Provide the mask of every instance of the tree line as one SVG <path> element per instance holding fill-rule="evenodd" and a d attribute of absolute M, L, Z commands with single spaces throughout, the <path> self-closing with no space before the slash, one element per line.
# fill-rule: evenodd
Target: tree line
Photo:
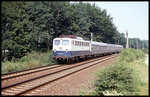
<path fill-rule="evenodd" d="M 82 37 L 87 40 L 90 40 L 90 33 L 93 33 L 93 40 L 95 41 L 122 45 L 125 47 L 126 43 L 126 39 L 124 33 L 120 33 L 117 31 L 117 27 L 115 26 L 113 22 L 113 18 L 109 15 L 108 16 L 107 11 L 106 9 L 102 9 L 95 4 L 83 3 L 82 2 L 76 3 L 65 2 L 39 1 L 38 2 L 32 1 L 29 2 L 25 1 L 10 1 L 8 2 L 4 1 L 0 4 L 2 4 L 1 15 L 1 29 L 2 27 L 1 34 L 2 45 L 1 49 L 2 57 L 1 59 L 4 60 L 6 57 L 9 61 L 13 58 L 19 58 L 23 56 L 28 52 L 33 51 L 49 51 L 52 47 L 52 42 L 55 37 L 59 37 L 59 35 L 74 35 Z M 131 42 L 131 47 L 134 47 L 132 43 L 134 42 Z M 140 39 L 141 43 L 146 42 L 141 40 Z"/>

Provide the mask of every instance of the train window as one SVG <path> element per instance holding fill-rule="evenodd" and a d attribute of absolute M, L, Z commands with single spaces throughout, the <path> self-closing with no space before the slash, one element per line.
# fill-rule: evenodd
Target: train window
<path fill-rule="evenodd" d="M 76 41 L 76 47 L 78 44 L 77 43 L 79 42 Z"/>
<path fill-rule="evenodd" d="M 75 46 L 77 46 L 77 41 L 75 41 Z"/>
<path fill-rule="evenodd" d="M 69 44 L 69 40 L 63 40 L 62 43 L 64 45 L 68 45 Z"/>
<path fill-rule="evenodd" d="M 55 40 L 54 44 L 57 45 L 61 44 L 60 43 L 60 40 Z"/>
<path fill-rule="evenodd" d="M 74 45 L 74 41 L 72 41 L 72 45 Z"/>

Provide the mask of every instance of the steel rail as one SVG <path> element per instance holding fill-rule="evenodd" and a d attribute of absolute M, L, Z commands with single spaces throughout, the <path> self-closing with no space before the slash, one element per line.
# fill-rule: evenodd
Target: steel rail
<path fill-rule="evenodd" d="M 50 69 L 57 68 L 62 66 L 64 65 L 59 65 L 55 67 L 50 67 L 52 66 L 48 67 L 50 66 L 39 67 L 44 69 L 38 70 L 40 68 L 31 69 L 36 71 L 26 70 L 25 71 L 27 72 L 20 74 L 8 77 L 6 77 L 1 79 L 2 81 L 5 80 L 17 77 L 29 74 L 38 72 Z M 19 72 L 21 73 L 21 71 Z M 13 74 L 12 72 L 11 74 Z M 45 67 L 46 67 L 46 68 L 45 69 Z M 23 72 L 24 72 L 24 71 L 23 70 Z"/>
<path fill-rule="evenodd" d="M 54 72 L 50 73 L 40 76 L 39 76 L 35 78 L 28 79 L 17 83 L 5 86 L 0 89 L 4 89 L 7 88 L 17 85 L 30 81 L 38 79 L 43 77 L 57 73 L 64 71 L 68 69 L 69 69 L 80 66 L 85 64 L 87 63 L 82 63 L 78 65 L 74 66 L 73 64 L 72 67 L 67 68 L 60 70 L 58 70 Z M 89 61 L 92 62 L 100 59 L 96 59 L 94 60 Z M 105 57 L 100 57 L 103 58 L 108 56 L 103 56 Z M 63 66 L 65 66 L 64 64 Z"/>
<path fill-rule="evenodd" d="M 21 95 L 25 93 L 30 91 L 39 87 L 47 84 L 55 81 L 70 75 L 85 69 L 95 65 L 99 63 L 103 62 L 109 59 L 116 57 L 117 56 L 114 56 L 110 58 L 103 59 L 99 62 L 97 62 L 91 65 L 85 67 L 77 70 L 68 74 L 62 76 L 53 80 L 47 82 L 37 86 L 29 89 L 25 91 L 21 92 L 15 95 Z M 76 67 L 78 67 L 77 65 Z M 75 68 L 74 66 L 73 68 Z M 81 66 L 81 65 L 80 64 L 80 66 Z M 70 67 L 70 69 L 71 69 L 71 68 Z"/>
<path fill-rule="evenodd" d="M 32 69 L 23 70 L 23 72 L 20 71 L 16 73 L 21 73 L 21 74 L 16 74 L 16 75 L 14 75 L 15 73 L 10 73 L 10 75 L 13 75 L 13 76 L 9 76 L 7 75 L 8 77 L 5 77 L 5 78 L 2 77 L 2 79 L 0 80 L 5 81 L 5 80 L 9 80 L 15 78 L 15 77 L 19 77 L 24 75 L 27 75 L 28 74 L 36 73 L 36 72 L 44 71 L 45 70 L 61 67 L 68 65 L 68 64 L 62 64 L 58 66 L 53 65 L 49 67 L 49 66 L 43 66 L 44 67 L 32 68 Z M 73 64 L 71 64 L 71 65 L 74 65 L 74 64 L 81 64 L 82 62 L 86 62 L 86 61 L 81 61 L 77 63 L 73 63 Z M 88 62 L 93 62 L 91 60 L 93 60 L 93 58 L 91 58 L 91 59 L 87 60 Z M 39 70 L 38 69 L 43 68 L 43 69 Z M 55 67 L 52 67 L 52 66 L 55 66 Z M 97 58 L 95 59 L 96 60 Z M 32 71 L 32 70 L 34 70 Z M 104 57 L 104 56 L 103 56 Z M 99 57 L 98 58 L 99 58 Z M 57 65 L 57 64 L 56 64 Z M 70 64 L 69 64 L 70 65 Z M 35 70 L 34 69 L 35 69 Z M 37 70 L 36 69 L 37 69 Z M 9 85 L 8 86 L 9 86 Z"/>

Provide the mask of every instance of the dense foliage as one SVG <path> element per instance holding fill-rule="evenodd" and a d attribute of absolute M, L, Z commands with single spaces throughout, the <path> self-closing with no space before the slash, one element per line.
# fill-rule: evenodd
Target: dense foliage
<path fill-rule="evenodd" d="M 65 35 L 63 34 L 69 35 L 69 34 L 83 37 L 85 39 L 90 40 L 90 33 L 93 33 L 93 40 L 96 41 L 123 45 L 125 48 L 126 41 L 124 33 L 118 33 L 117 29 L 113 23 L 113 18 L 109 15 L 108 15 L 106 10 L 98 7 L 95 4 L 91 5 L 87 3 L 86 4 L 81 2 L 77 3 L 61 2 L 39 1 L 34 2 L 32 1 L 28 2 L 8 1 L 10 2 L 3 1 L 2 4 L 1 20 L 2 20 L 1 26 L 2 28 L 1 35 L 2 33 L 2 60 L 6 59 L 10 60 L 22 57 L 23 56 L 28 52 L 33 51 L 31 50 L 38 51 L 49 51 L 52 47 L 52 41 L 55 37 L 59 37 L 59 35 Z"/>
<path fill-rule="evenodd" d="M 115 64 L 103 69 L 102 71 L 98 73 L 98 79 L 95 84 L 96 88 L 95 87 L 96 93 L 96 95 L 104 95 L 109 93 L 113 95 L 138 95 L 139 91 L 139 90 L 138 86 L 142 84 L 141 83 L 139 76 L 138 77 L 139 73 L 137 72 L 137 68 L 134 67 L 136 67 L 134 63 L 133 65 L 133 61 L 137 60 L 138 59 L 145 58 L 145 57 L 144 53 L 140 50 L 129 49 L 125 49 L 121 54 L 118 61 Z M 140 63 L 139 65 L 141 65 Z"/>
<path fill-rule="evenodd" d="M 99 79 L 97 80 L 96 87 L 97 87 L 96 89 L 97 95 L 104 95 L 105 93 L 105 91 L 114 91 L 114 90 L 118 92 L 116 93 L 120 93 L 124 95 L 128 95 L 137 91 L 137 83 L 138 85 L 137 80 L 139 78 L 135 78 L 134 72 L 135 72 L 133 68 L 125 63 L 121 62 L 121 64 L 119 63 L 116 65 L 114 65 L 108 68 L 103 71 L 98 75 Z"/>
<path fill-rule="evenodd" d="M 34 51 L 33 51 L 29 53 L 28 53 L 17 61 L 15 62 L 6 61 L 2 63 L 4 64 L 1 65 L 2 70 L 1 68 L 2 74 L 11 72 L 20 71 L 24 69 L 36 68 L 37 67 L 49 65 L 56 64 L 57 62 L 51 58 L 52 56 L 50 55 L 52 55 L 51 51 L 47 52 L 42 53 L 44 52 L 42 52 L 38 53 Z"/>
<path fill-rule="evenodd" d="M 2 32 L 1 30 L 2 38 L 2 50 L 0 51 L 9 50 L 9 52 L 7 52 L 8 56 L 8 60 L 12 59 L 12 57 L 21 58 L 19 57 L 24 56 L 24 54 L 28 52 L 30 48 L 29 39 L 28 22 L 29 22 L 28 17 L 29 17 L 27 13 L 26 14 L 26 9 L 27 7 L 25 2 L 2 2 L 2 12 L 1 16 L 2 24 L 1 22 L 2 28 Z M 5 54 L 4 52 L 3 54 Z"/>
<path fill-rule="evenodd" d="M 125 49 L 123 50 L 121 55 L 119 59 L 120 61 L 133 62 L 135 60 L 137 60 L 144 57 L 144 52 L 141 50 L 135 50 L 130 48 L 126 50 Z"/>

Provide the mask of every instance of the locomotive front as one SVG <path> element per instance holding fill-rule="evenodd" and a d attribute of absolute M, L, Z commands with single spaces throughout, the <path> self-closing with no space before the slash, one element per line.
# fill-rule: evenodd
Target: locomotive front
<path fill-rule="evenodd" d="M 53 41 L 53 47 L 52 58 L 58 62 L 63 62 L 69 60 L 72 56 L 71 55 L 71 51 L 70 53 L 71 46 L 70 39 L 68 38 L 55 38 Z"/>

